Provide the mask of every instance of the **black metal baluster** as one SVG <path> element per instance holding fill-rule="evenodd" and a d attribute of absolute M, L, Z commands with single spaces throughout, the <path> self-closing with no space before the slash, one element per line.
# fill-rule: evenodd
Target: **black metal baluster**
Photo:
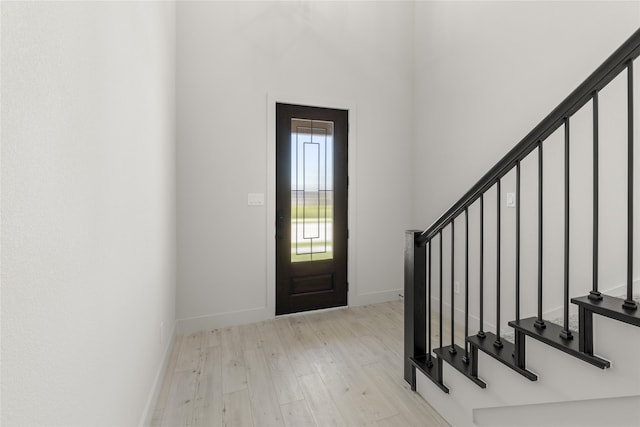
<path fill-rule="evenodd" d="M 467 339 L 469 335 L 468 327 L 469 319 L 469 300 L 468 296 L 469 282 L 469 265 L 468 261 L 469 257 L 469 244 L 468 221 L 468 208 L 465 208 L 465 327 L 464 325 L 465 330 L 464 334 L 465 338 L 465 354 L 462 360 L 465 363 L 469 363 L 469 345 Z"/>
<path fill-rule="evenodd" d="M 631 310 L 637 310 L 637 305 L 633 298 L 633 205 L 633 177 L 634 173 L 633 168 L 634 161 L 633 160 L 633 134 L 634 130 L 633 107 L 633 61 L 630 59 L 627 65 L 628 87 L 628 91 L 627 95 L 628 99 L 628 198 L 627 203 L 628 203 L 627 258 L 627 287 L 626 298 L 623 304 L 623 308 Z"/>
<path fill-rule="evenodd" d="M 564 222 L 564 296 L 563 308 L 564 314 L 563 328 L 560 333 L 560 337 L 568 340 L 573 338 L 571 331 L 569 329 L 569 275 L 570 253 L 570 164 L 570 151 L 569 147 L 570 135 L 570 126 L 569 117 L 564 118 L 564 135 L 565 139 L 564 143 L 565 153 L 564 152 L 565 170 L 564 182 L 565 192 L 564 211 L 565 215 Z"/>
<path fill-rule="evenodd" d="M 542 141 L 538 141 L 538 146 L 538 308 L 537 319 L 534 324 L 537 329 L 544 329 L 546 325 L 543 319 L 542 309 L 543 297 L 543 156 Z"/>
<path fill-rule="evenodd" d="M 439 232 L 439 348 L 443 348 L 443 271 L 442 248 L 443 244 L 442 239 L 442 229 Z"/>
<path fill-rule="evenodd" d="M 500 242 L 501 240 L 501 226 L 500 228 L 501 220 L 501 182 L 499 178 L 497 182 L 497 243 L 496 276 L 496 340 L 493 345 L 498 348 L 502 348 L 503 346 L 500 333 L 500 310 L 501 312 L 500 300 L 501 270 L 500 272 L 501 250 Z"/>
<path fill-rule="evenodd" d="M 515 307 L 516 321 L 520 321 L 520 184 L 521 164 L 519 160 L 516 165 L 516 266 L 515 289 Z"/>
<path fill-rule="evenodd" d="M 428 354 L 427 365 L 430 369 L 433 365 L 431 356 L 432 352 L 432 304 L 431 297 L 432 299 L 431 288 L 431 276 L 432 272 L 431 268 L 432 250 L 431 239 L 428 242 L 428 256 L 427 260 L 428 272 L 427 278 L 428 312 L 428 333 L 427 337 L 428 345 Z"/>
<path fill-rule="evenodd" d="M 483 302 L 484 292 L 483 288 L 484 278 L 483 276 L 484 266 L 484 210 L 483 206 L 484 194 L 480 194 L 480 234 L 479 238 L 480 242 L 479 264 L 479 331 L 476 335 L 480 338 L 485 338 L 485 333 L 483 329 L 483 317 L 484 311 Z"/>
<path fill-rule="evenodd" d="M 451 289 L 451 311 L 450 328 L 451 344 L 449 350 L 449 354 L 456 354 L 455 342 L 454 335 L 454 280 L 455 262 L 454 264 L 455 256 L 454 252 L 455 232 L 455 217 L 451 222 L 451 275 L 450 279 Z"/>
<path fill-rule="evenodd" d="M 592 282 L 592 290 L 587 298 L 593 300 L 602 300 L 602 296 L 598 289 L 598 267 L 599 223 L 599 115 L 598 92 L 596 91 L 593 95 L 592 101 L 593 105 L 593 239 Z"/>

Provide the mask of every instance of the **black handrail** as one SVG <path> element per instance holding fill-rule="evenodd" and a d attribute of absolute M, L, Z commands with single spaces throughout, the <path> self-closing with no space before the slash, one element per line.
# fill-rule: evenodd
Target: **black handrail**
<path fill-rule="evenodd" d="M 521 160 L 537 147 L 539 141 L 543 141 L 562 125 L 567 117 L 571 116 L 592 99 L 594 93 L 602 89 L 622 71 L 628 66 L 628 61 L 640 56 L 640 28 L 612 54 L 581 84 L 493 167 L 457 202 L 421 234 L 416 239 L 416 244 L 423 245 L 440 231 L 472 204 L 498 180 L 504 176 Z"/>

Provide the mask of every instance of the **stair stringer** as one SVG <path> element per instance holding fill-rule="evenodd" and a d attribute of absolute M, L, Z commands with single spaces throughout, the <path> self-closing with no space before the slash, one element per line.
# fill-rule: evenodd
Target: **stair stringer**
<path fill-rule="evenodd" d="M 449 394 L 444 393 L 422 374 L 417 374 L 417 391 L 454 427 L 475 426 L 473 419 L 474 410 L 482 408 L 525 405 L 609 398 L 640 395 L 640 345 L 640 328 L 599 316 L 594 316 L 594 330 L 595 354 L 611 361 L 611 368 L 602 370 L 535 340 L 527 338 L 526 343 L 526 354 L 527 368 L 538 375 L 538 381 L 531 382 L 485 354 L 479 353 L 478 377 L 487 383 L 487 389 L 481 389 L 446 363 L 443 371 L 444 383 L 450 390 Z"/>
<path fill-rule="evenodd" d="M 629 396 L 546 403 L 488 408 L 479 408 L 474 410 L 474 423 L 479 427 L 537 427 L 543 425 L 551 425 L 558 427 L 578 426 L 583 427 L 629 427 L 638 425 L 638 408 L 640 408 L 640 395 L 638 396 Z"/>

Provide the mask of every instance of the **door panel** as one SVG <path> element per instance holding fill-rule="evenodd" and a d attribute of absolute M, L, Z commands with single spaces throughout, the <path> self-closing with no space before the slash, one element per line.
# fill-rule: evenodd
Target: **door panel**
<path fill-rule="evenodd" d="M 276 219 L 276 314 L 347 305 L 347 155 L 348 111 L 283 104 L 276 104 Z"/>

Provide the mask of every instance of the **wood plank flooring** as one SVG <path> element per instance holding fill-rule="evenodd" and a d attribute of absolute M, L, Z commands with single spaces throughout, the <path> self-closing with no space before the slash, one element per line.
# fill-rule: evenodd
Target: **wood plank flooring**
<path fill-rule="evenodd" d="M 289 316 L 263 322 L 178 336 L 169 363 L 152 421 L 152 427 L 209 426 L 290 426 L 295 427 L 318 426 L 448 426 L 444 419 L 419 396 L 413 392 L 403 378 L 403 304 L 398 301 L 380 304 Z"/>

